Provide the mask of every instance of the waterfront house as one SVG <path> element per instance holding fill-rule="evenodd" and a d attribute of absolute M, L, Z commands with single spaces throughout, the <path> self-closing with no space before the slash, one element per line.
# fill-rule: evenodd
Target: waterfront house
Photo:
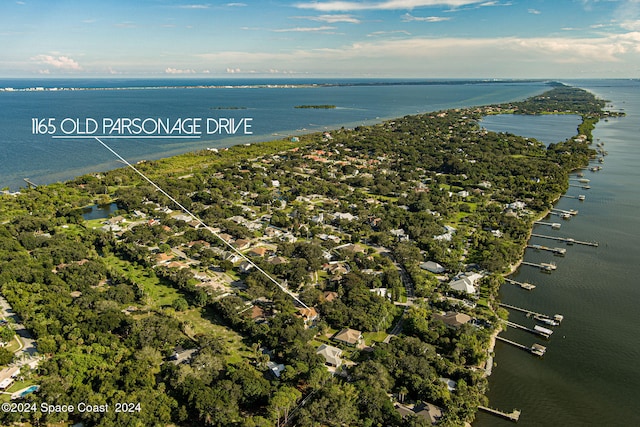
<path fill-rule="evenodd" d="M 421 402 L 411 407 L 396 403 L 395 407 L 397 411 L 403 419 L 407 419 L 411 417 L 416 416 L 424 419 L 432 425 L 437 425 L 443 414 L 442 408 L 430 403 L 425 402 Z"/>
<path fill-rule="evenodd" d="M 439 320 L 443 322 L 450 328 L 456 329 L 472 320 L 472 318 L 468 315 L 463 313 L 453 312 L 448 312 L 444 314 L 434 314 L 433 317 L 435 320 Z"/>

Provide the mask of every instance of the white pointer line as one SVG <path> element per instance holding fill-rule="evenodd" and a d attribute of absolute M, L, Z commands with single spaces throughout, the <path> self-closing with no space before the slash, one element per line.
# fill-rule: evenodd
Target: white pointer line
<path fill-rule="evenodd" d="M 144 135 L 140 136 L 132 135 L 123 135 L 125 136 L 117 135 L 112 136 L 110 135 L 55 135 L 51 138 L 58 139 L 96 139 L 100 138 L 107 139 L 199 139 L 202 137 L 200 135 L 194 136 L 172 136 L 168 135 L 164 136 L 163 135 L 155 136 Z"/>
<path fill-rule="evenodd" d="M 309 309 L 309 307 L 305 304 L 288 289 L 283 286 L 273 277 L 257 265 L 249 258 L 228 242 L 220 237 L 217 233 L 180 203 L 166 192 L 154 182 L 137 169 L 130 163 L 97 137 L 92 137 L 94 138 L 121 161 L 128 166 L 160 192 L 167 197 L 184 212 L 201 225 L 226 245 L 243 259 L 249 263 L 284 292 L 290 296 L 299 304 L 303 307 Z"/>

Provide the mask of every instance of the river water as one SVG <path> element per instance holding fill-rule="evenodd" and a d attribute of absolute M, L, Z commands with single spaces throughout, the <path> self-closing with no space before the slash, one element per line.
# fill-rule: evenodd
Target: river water
<path fill-rule="evenodd" d="M 640 129 L 640 80 L 630 81 L 581 81 L 572 83 L 612 102 L 614 109 L 625 109 L 626 117 L 599 122 L 594 133 L 594 141 L 603 143 L 608 152 L 600 172 L 583 171 L 584 178 L 590 179 L 590 190 L 570 187 L 567 195 L 586 194 L 585 202 L 563 197 L 557 204 L 558 209 L 578 209 L 580 214 L 567 221 L 553 215 L 548 221 L 563 223 L 559 231 L 546 226 L 535 226 L 535 233 L 599 242 L 599 247 L 571 246 L 545 239 L 533 238 L 531 242 L 553 247 L 567 247 L 566 257 L 555 257 L 551 253 L 527 249 L 524 260 L 535 262 L 555 261 L 558 270 L 548 275 L 532 267 L 522 266 L 512 279 L 535 284 L 537 288 L 530 292 L 505 283 L 501 291 L 502 302 L 548 314 L 562 313 L 565 318 L 548 342 L 525 332 L 510 329 L 500 335 L 526 345 L 537 342 L 547 346 L 546 355 L 540 359 L 507 344 L 497 342 L 495 364 L 488 394 L 490 406 L 509 412 L 516 407 L 522 411 L 518 426 L 640 426 L 640 414 L 637 400 L 640 394 L 640 324 L 637 317 L 640 289 L 635 274 L 640 256 L 640 221 L 637 216 L 640 209 L 640 143 L 638 136 Z M 480 412 L 473 427 L 509 426 L 513 423 Z M 523 315 L 512 312 L 509 319 L 532 328 L 534 322 Z M 525 125 L 519 133 L 526 136 L 529 132 Z"/>

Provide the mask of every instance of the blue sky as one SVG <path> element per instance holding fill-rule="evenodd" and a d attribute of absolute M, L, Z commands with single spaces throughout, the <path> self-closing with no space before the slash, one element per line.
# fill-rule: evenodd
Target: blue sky
<path fill-rule="evenodd" d="M 640 0 L 488 0 L 482 1 L 460 0 L 290 1 L 211 1 L 127 0 L 105 1 L 79 0 L 0 0 L 0 77 L 79 76 L 163 77 L 168 76 L 227 76 L 467 78 L 549 78 L 640 77 Z"/>

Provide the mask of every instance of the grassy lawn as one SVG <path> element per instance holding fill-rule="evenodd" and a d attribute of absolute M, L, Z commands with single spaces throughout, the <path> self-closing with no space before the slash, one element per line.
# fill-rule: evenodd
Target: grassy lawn
<path fill-rule="evenodd" d="M 16 381 L 9 387 L 4 391 L 8 393 L 13 393 L 28 387 L 37 383 L 33 380 L 26 380 L 24 381 Z M 9 402 L 11 396 L 8 394 L 0 394 L 0 402 Z"/>
<path fill-rule="evenodd" d="M 239 363 L 244 359 L 253 357 L 253 353 L 245 344 L 242 340 L 242 336 L 234 331 L 218 323 L 218 319 L 215 313 L 211 309 L 201 308 L 193 308 L 182 312 L 176 312 L 175 317 L 181 321 L 189 321 L 193 326 L 193 330 L 194 334 L 207 334 L 219 337 L 226 343 L 230 354 L 226 358 L 228 363 Z"/>
<path fill-rule="evenodd" d="M 371 346 L 374 342 L 381 342 L 385 339 L 387 335 L 387 331 L 380 331 L 376 332 L 366 332 L 362 334 L 363 336 L 364 341 L 367 346 Z"/>
<path fill-rule="evenodd" d="M 228 346 L 230 353 L 226 360 L 230 363 L 238 363 L 244 358 L 250 357 L 251 353 L 242 340 L 242 336 L 226 327 L 221 325 L 213 312 L 198 308 L 192 308 L 182 312 L 175 312 L 174 316 L 181 321 L 190 321 L 194 334 L 209 334 L 221 337 Z M 131 264 L 112 255 L 104 258 L 108 266 L 116 271 L 125 275 L 143 287 L 148 297 L 147 301 L 151 310 L 157 310 L 170 305 L 178 298 L 184 295 L 174 288 L 163 284 L 154 274 L 141 267 L 136 268 Z"/>
<path fill-rule="evenodd" d="M 16 335 L 8 344 L 5 348 L 10 351 L 12 352 L 16 352 L 17 351 L 21 348 L 21 344 L 18 341 L 20 338 Z"/>
<path fill-rule="evenodd" d="M 113 269 L 117 272 L 124 275 L 142 286 L 149 298 L 149 303 L 152 309 L 158 309 L 164 306 L 171 305 L 173 301 L 182 296 L 180 292 L 174 288 L 161 283 L 160 279 L 156 277 L 154 273 L 148 271 L 142 267 L 135 268 L 131 263 L 120 259 L 113 254 L 103 258 L 103 259 L 109 267 Z"/>

